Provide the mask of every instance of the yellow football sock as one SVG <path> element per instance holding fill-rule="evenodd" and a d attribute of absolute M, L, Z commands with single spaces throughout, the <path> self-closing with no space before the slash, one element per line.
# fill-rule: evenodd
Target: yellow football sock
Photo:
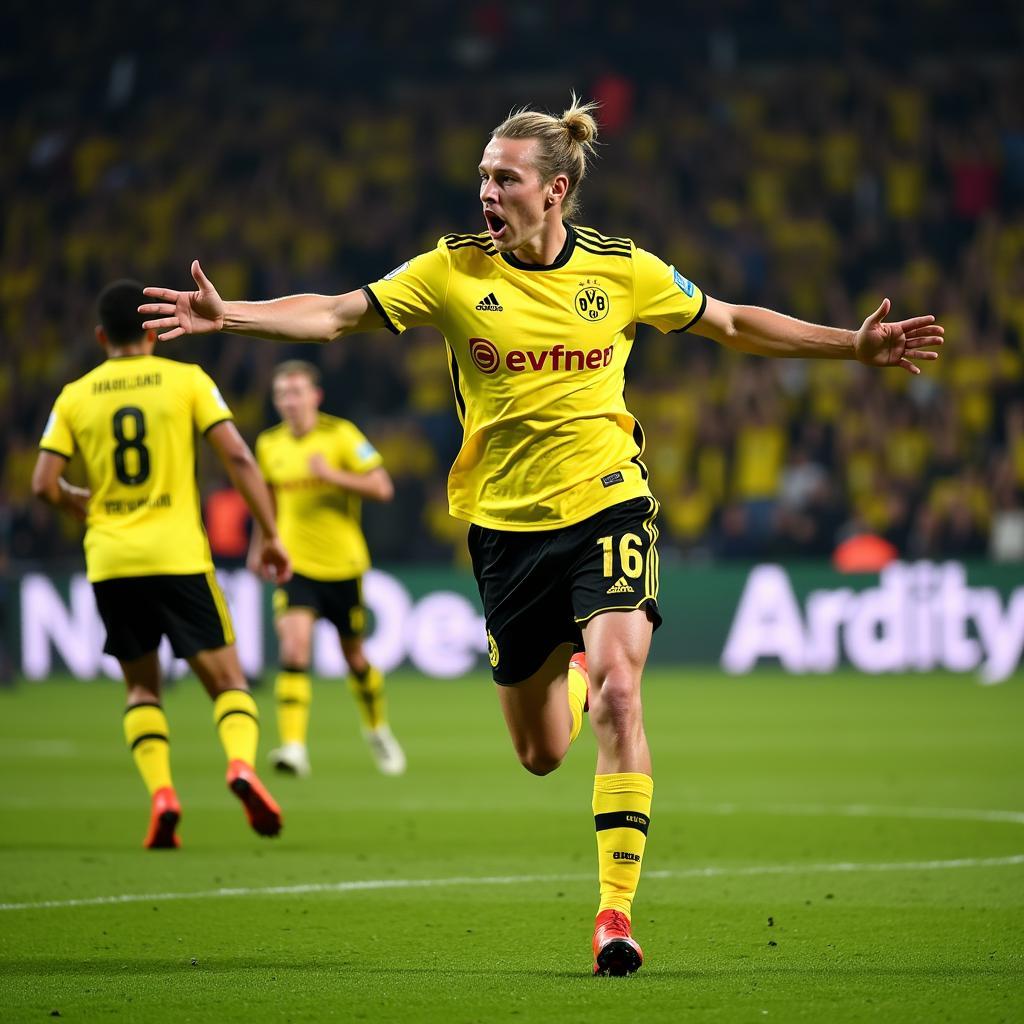
<path fill-rule="evenodd" d="M 629 916 L 639 881 L 650 816 L 653 787 L 652 777 L 639 773 L 596 775 L 593 799 L 598 851 L 600 892 L 599 912 L 609 909 L 616 909 Z"/>
<path fill-rule="evenodd" d="M 241 760 L 251 766 L 255 763 L 259 736 L 258 709 L 250 692 L 232 688 L 219 694 L 214 703 L 214 722 L 228 761 Z"/>
<path fill-rule="evenodd" d="M 301 671 L 283 670 L 276 676 L 275 689 L 278 731 L 281 742 L 285 744 L 295 743 L 305 745 L 307 738 L 309 715 L 312 693 L 311 683 L 309 675 Z"/>
<path fill-rule="evenodd" d="M 350 690 L 356 698 L 360 714 L 364 727 L 373 731 L 387 722 L 386 707 L 384 692 L 384 678 L 382 673 L 371 665 L 361 677 L 352 671 L 347 678 Z"/>
<path fill-rule="evenodd" d="M 167 719 L 160 705 L 147 703 L 130 706 L 124 714 L 124 734 L 139 772 L 151 796 L 159 789 L 172 786 L 169 751 L 169 735 Z"/>
<path fill-rule="evenodd" d="M 568 671 L 568 700 L 571 717 L 570 743 L 575 741 L 581 730 L 585 705 L 587 697 L 587 677 L 574 665 L 570 664 Z"/>

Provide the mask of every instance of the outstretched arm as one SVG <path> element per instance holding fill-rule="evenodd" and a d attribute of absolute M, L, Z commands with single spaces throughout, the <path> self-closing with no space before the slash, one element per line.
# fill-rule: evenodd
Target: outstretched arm
<path fill-rule="evenodd" d="M 931 349 L 943 344 L 944 328 L 936 323 L 934 316 L 928 315 L 890 323 L 884 322 L 892 304 L 887 297 L 856 331 L 811 324 L 761 307 L 734 305 L 708 297 L 705 311 L 695 331 L 738 351 L 765 356 L 854 359 L 871 366 L 900 366 L 914 375 L 922 372 L 915 362 L 936 360 L 939 354 Z"/>
<path fill-rule="evenodd" d="M 261 531 L 259 561 L 263 578 L 281 583 L 286 582 L 292 575 L 290 560 L 277 532 L 275 510 L 273 499 L 252 452 L 231 421 L 223 421 L 210 428 L 206 436 L 225 468 L 234 486 L 242 495 Z"/>
<path fill-rule="evenodd" d="M 190 268 L 197 287 L 196 291 L 180 291 L 158 287 L 146 287 L 144 293 L 156 301 L 140 305 L 139 312 L 152 317 L 143 323 L 144 329 L 157 329 L 161 340 L 171 340 L 183 336 L 223 331 L 289 342 L 302 341 L 327 342 L 347 334 L 378 329 L 385 326 L 383 320 L 361 289 L 335 296 L 301 294 L 262 302 L 224 301 L 204 273 L 197 259 Z"/>

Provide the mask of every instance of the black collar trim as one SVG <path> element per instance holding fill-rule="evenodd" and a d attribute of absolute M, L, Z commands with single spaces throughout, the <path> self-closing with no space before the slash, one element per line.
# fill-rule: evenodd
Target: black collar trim
<path fill-rule="evenodd" d="M 565 266 L 571 257 L 575 248 L 576 240 L 576 233 L 571 224 L 565 222 L 566 236 L 565 243 L 555 260 L 550 265 L 529 264 L 520 260 L 511 252 L 501 252 L 502 259 L 509 265 L 520 270 L 535 272 L 555 270 Z"/>

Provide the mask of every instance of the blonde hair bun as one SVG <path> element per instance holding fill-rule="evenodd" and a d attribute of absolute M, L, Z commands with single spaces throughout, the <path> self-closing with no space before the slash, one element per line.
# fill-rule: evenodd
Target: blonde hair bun
<path fill-rule="evenodd" d="M 537 139 L 538 147 L 534 162 L 542 181 L 549 181 L 557 174 L 566 174 L 569 184 L 562 208 L 563 217 L 570 219 L 577 213 L 579 206 L 578 188 L 586 174 L 588 159 L 596 153 L 595 141 L 598 133 L 598 125 L 592 113 L 600 105 L 594 102 L 582 103 L 573 91 L 570 105 L 560 117 L 528 109 L 522 109 L 514 112 L 492 132 L 492 138 Z"/>
<path fill-rule="evenodd" d="M 590 112 L 598 105 L 592 102 L 581 106 L 574 93 L 572 105 L 562 114 L 561 121 L 571 138 L 578 143 L 588 146 L 593 143 L 598 134 L 598 124 Z"/>

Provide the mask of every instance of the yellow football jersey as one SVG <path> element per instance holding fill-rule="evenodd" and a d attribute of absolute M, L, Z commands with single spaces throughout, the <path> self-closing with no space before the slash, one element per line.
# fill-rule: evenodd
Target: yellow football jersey
<path fill-rule="evenodd" d="M 39 447 L 70 459 L 76 450 L 82 453 L 91 492 L 84 540 L 88 577 L 92 582 L 114 578 L 169 574 L 178 575 L 212 572 L 211 555 L 201 517 L 195 465 L 194 429 L 203 433 L 232 416 L 214 382 L 199 366 L 143 355 L 111 358 L 63 389 L 54 405 Z"/>
<path fill-rule="evenodd" d="M 348 421 L 320 413 L 313 429 L 301 436 L 295 436 L 284 422 L 261 433 L 257 439 L 255 452 L 262 471 L 275 493 L 279 532 L 297 573 L 318 580 L 346 580 L 362 575 L 370 568 L 369 552 L 360 526 L 361 500 L 358 496 L 314 476 L 309 467 L 310 456 L 320 453 L 333 468 L 362 474 L 382 465 L 382 457 L 355 425 Z"/>
<path fill-rule="evenodd" d="M 688 330 L 702 315 L 707 300 L 699 289 L 677 271 L 627 239 L 607 237 L 589 228 L 567 224 L 567 241 L 555 262 L 544 267 L 522 263 L 512 253 L 497 253 L 487 234 L 443 236 L 434 250 L 413 259 L 366 288 L 367 295 L 395 334 L 418 325 L 433 325 L 443 333 L 456 401 L 464 430 L 463 444 L 449 475 L 449 503 L 452 516 L 500 530 L 535 531 L 571 525 L 623 500 L 649 495 L 642 428 L 624 405 L 624 370 L 638 323 L 651 324 L 663 332 Z"/>

